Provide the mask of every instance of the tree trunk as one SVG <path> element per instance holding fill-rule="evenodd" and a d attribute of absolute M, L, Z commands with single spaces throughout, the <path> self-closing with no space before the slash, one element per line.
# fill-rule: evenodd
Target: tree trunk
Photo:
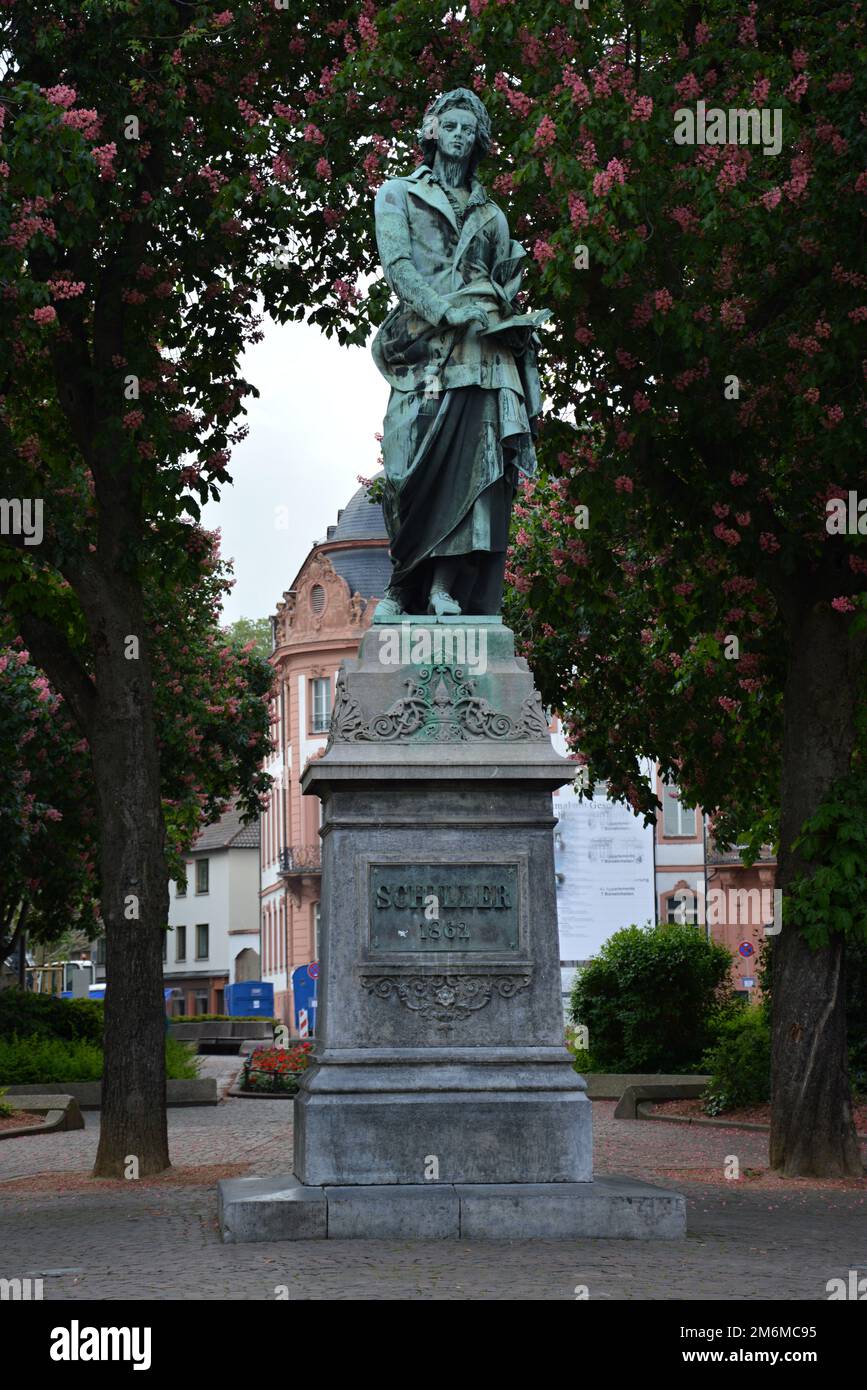
<path fill-rule="evenodd" d="M 785 1176 L 861 1176 L 862 1167 L 852 1114 L 846 1036 L 846 999 L 843 937 L 834 933 L 829 945 L 813 951 L 794 922 L 787 922 L 773 944 L 772 1015 L 772 1087 L 770 1163 Z M 789 656 L 785 690 L 778 887 L 786 894 L 794 879 L 811 869 L 791 848 L 804 822 L 815 812 L 833 782 L 847 774 L 856 739 L 855 714 L 861 681 L 862 643 L 852 641 L 847 621 L 826 603 L 791 614 L 787 623 Z"/>
<path fill-rule="evenodd" d="M 99 631 L 94 631 L 95 669 L 99 708 L 90 740 L 99 814 L 102 915 L 106 930 L 105 1061 L 102 1088 L 101 1130 L 93 1176 L 142 1177 L 165 1170 L 169 1165 L 166 1115 L 163 950 L 169 903 L 160 790 L 160 775 L 145 627 L 139 596 L 128 590 L 103 600 Z M 126 658 L 129 636 L 139 638 L 138 659 Z"/>

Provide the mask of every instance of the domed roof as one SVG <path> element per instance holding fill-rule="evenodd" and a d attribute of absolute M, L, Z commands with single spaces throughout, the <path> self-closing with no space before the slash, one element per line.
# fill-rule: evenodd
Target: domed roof
<path fill-rule="evenodd" d="M 386 545 L 351 547 L 330 550 L 331 543 L 353 541 L 364 542 L 389 540 L 380 503 L 370 503 L 366 487 L 361 486 L 339 513 L 337 523 L 328 527 L 325 545 L 329 560 L 336 571 L 346 582 L 351 594 L 359 591 L 365 598 L 382 597 L 391 578 L 392 568 Z"/>
<path fill-rule="evenodd" d="M 354 494 L 345 507 L 339 512 L 336 525 L 328 527 L 327 541 L 388 539 L 381 504 L 368 501 L 367 489 L 362 486 Z"/>

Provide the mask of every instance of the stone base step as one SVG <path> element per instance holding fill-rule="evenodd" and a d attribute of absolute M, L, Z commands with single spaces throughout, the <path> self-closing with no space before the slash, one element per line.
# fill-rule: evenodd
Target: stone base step
<path fill-rule="evenodd" d="M 584 1183 L 474 1185 L 304 1186 L 292 1175 L 283 1177 L 230 1179 L 219 1182 L 219 1217 L 223 1240 L 228 1243 L 324 1239 L 476 1239 L 480 1240 L 556 1238 L 678 1239 L 687 1233 L 684 1195 L 630 1178 L 609 1175 Z"/>

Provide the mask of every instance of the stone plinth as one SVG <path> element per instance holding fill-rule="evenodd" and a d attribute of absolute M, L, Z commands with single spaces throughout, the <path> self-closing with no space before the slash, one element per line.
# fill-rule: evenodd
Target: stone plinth
<path fill-rule="evenodd" d="M 321 950 L 316 1054 L 296 1099 L 294 1177 L 257 1187 L 221 1185 L 225 1239 L 291 1238 L 293 1231 L 341 1236 L 564 1235 L 670 1235 L 683 1233 L 683 1199 L 640 1184 L 642 1192 L 592 1183 L 591 1105 L 564 1045 L 553 854 L 552 790 L 573 779 L 577 766 L 554 752 L 546 719 L 525 660 L 515 656 L 513 634 L 496 619 L 427 619 L 373 625 L 363 637 L 358 657 L 341 666 L 328 747 L 303 773 L 302 789 L 322 799 Z"/>
<path fill-rule="evenodd" d="M 295 1173 L 304 1184 L 419 1184 L 432 1169 L 447 1183 L 583 1182 L 591 1179 L 590 1105 L 564 1046 L 553 859 L 551 791 L 572 777 L 575 765 L 556 755 L 527 664 L 515 657 L 512 633 L 498 622 L 473 620 L 374 625 L 364 637 L 357 660 L 343 663 L 328 749 L 304 774 L 303 789 L 322 797 L 323 942 L 317 1027 L 320 1049 L 296 1101 Z"/>

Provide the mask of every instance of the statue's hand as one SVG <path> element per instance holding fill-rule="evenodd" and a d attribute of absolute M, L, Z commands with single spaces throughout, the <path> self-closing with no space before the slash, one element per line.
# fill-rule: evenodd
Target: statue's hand
<path fill-rule="evenodd" d="M 477 321 L 483 328 L 487 328 L 489 322 L 487 313 L 478 305 L 467 304 L 460 306 L 453 306 L 448 309 L 445 316 L 445 322 L 451 327 L 465 327 Z"/>

